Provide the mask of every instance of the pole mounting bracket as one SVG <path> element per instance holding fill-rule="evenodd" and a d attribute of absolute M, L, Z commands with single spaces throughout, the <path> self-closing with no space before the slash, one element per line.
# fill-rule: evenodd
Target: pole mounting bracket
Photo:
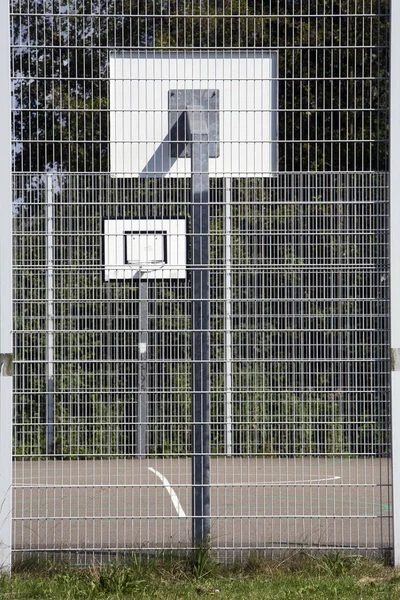
<path fill-rule="evenodd" d="M 191 157 L 192 153 L 191 147 L 193 141 L 189 133 L 195 121 L 199 124 L 198 131 L 207 134 L 208 144 L 208 154 L 209 158 L 217 158 L 220 153 L 220 143 L 219 90 L 213 89 L 197 89 L 193 90 L 177 89 L 169 91 L 168 98 L 169 140 L 170 156 L 174 158 L 180 158 Z M 201 120 L 194 118 L 190 119 L 193 124 L 189 125 L 188 113 L 192 113 L 193 117 L 197 116 L 197 113 L 201 113 Z M 203 123 L 204 132 L 202 130 L 201 123 Z"/>

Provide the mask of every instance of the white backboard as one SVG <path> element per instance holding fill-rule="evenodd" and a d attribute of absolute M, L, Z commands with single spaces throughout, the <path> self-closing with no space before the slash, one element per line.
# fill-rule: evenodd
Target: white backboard
<path fill-rule="evenodd" d="M 130 265 L 147 265 L 150 267 L 157 266 L 165 266 L 167 256 L 166 247 L 167 243 L 166 234 L 160 233 L 136 232 L 126 232 L 124 241 L 126 245 L 126 262 Z"/>
<path fill-rule="evenodd" d="M 104 221 L 103 232 L 104 275 L 105 281 L 136 278 L 149 279 L 184 279 L 186 275 L 187 256 L 186 251 L 186 219 L 111 219 Z"/>
<path fill-rule="evenodd" d="M 220 101 L 220 154 L 218 158 L 210 158 L 210 177 L 260 177 L 271 176 L 276 173 L 277 141 L 277 54 L 261 50 L 175 51 L 162 51 L 148 49 L 116 52 L 110 53 L 110 170 L 114 177 L 190 177 L 191 169 L 190 158 L 172 158 L 170 154 L 168 123 L 168 92 L 175 89 L 218 89 Z"/>

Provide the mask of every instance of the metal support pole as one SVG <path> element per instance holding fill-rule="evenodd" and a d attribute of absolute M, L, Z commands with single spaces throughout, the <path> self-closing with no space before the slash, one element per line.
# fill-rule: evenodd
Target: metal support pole
<path fill-rule="evenodd" d="M 47 256 L 47 287 L 46 312 L 47 324 L 46 347 L 46 451 L 47 455 L 54 454 L 54 286 L 53 239 L 53 175 L 49 174 L 46 179 L 47 232 L 46 240 Z"/>
<path fill-rule="evenodd" d="M 12 204 L 11 167 L 11 105 L 10 82 L 10 35 L 9 2 L 0 2 L 0 79 L 2 83 L 0 94 L 0 112 L 2 124 L 0 142 L 0 177 L 2 188 L 1 198 L 0 241 L 0 402 L 0 570 L 11 571 L 11 537 L 12 515 L 12 418 L 13 372 L 12 363 L 13 359 L 12 336 Z"/>
<path fill-rule="evenodd" d="M 391 317 L 391 352 L 392 356 L 391 399 L 392 468 L 393 494 L 393 536 L 394 562 L 395 566 L 400 566 L 400 427 L 400 308 L 400 238 L 398 234 L 400 226 L 400 113 L 398 109 L 400 98 L 400 37 L 398 33 L 400 25 L 400 3 L 396 0 L 392 0 L 391 7 L 391 53 L 390 78 L 391 82 L 390 113 L 390 216 L 391 260 L 390 283 Z"/>
<path fill-rule="evenodd" d="M 225 283 L 225 375 L 224 379 L 225 397 L 225 451 L 227 455 L 232 455 L 232 306 L 231 255 L 231 179 L 226 177 L 225 182 Z"/>
<path fill-rule="evenodd" d="M 147 362 L 148 340 L 148 281 L 141 279 L 141 273 L 139 273 L 139 330 L 138 337 L 139 363 L 138 386 L 137 434 L 136 451 L 138 458 L 144 458 L 147 454 L 147 431 L 148 409 L 148 385 Z"/>
<path fill-rule="evenodd" d="M 191 161 L 192 179 L 191 186 L 193 249 L 193 272 L 192 276 L 193 302 L 193 408 L 193 438 L 192 477 L 193 487 L 192 504 L 193 526 L 193 542 L 196 547 L 208 545 L 210 534 L 210 414 L 209 369 L 210 350 L 209 317 L 210 282 L 209 265 L 209 153 L 207 121 L 201 107 L 190 106 L 187 111 L 188 137 L 191 141 Z"/>

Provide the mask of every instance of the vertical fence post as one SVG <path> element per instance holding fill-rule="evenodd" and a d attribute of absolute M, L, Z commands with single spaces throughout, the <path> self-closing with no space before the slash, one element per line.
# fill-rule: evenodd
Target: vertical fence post
<path fill-rule="evenodd" d="M 224 178 L 224 195 L 225 217 L 225 367 L 224 376 L 225 412 L 225 452 L 228 456 L 232 455 L 232 352 L 232 277 L 231 264 L 232 260 L 231 243 L 231 177 Z"/>
<path fill-rule="evenodd" d="M 390 291 L 391 313 L 391 353 L 392 357 L 391 388 L 391 409 L 392 421 L 391 425 L 392 441 L 393 508 L 393 531 L 394 537 L 393 544 L 394 564 L 400 567 L 400 313 L 399 309 L 400 301 L 400 159 L 400 112 L 398 108 L 400 100 L 400 38 L 399 34 L 400 20 L 400 5 L 398 0 L 392 0 L 391 7 L 391 31 L 390 54 L 391 58 L 390 71 L 391 92 L 390 101 L 390 255 Z"/>
<path fill-rule="evenodd" d="M 46 259 L 47 265 L 47 292 L 46 311 L 47 323 L 46 346 L 46 368 L 47 372 L 46 381 L 47 390 L 46 397 L 46 454 L 50 455 L 54 454 L 54 268 L 53 245 L 53 175 L 49 174 L 46 178 L 46 189 L 47 225 L 46 229 L 47 237 L 46 243 L 47 255 Z"/>
<path fill-rule="evenodd" d="M 11 488 L 12 478 L 12 222 L 11 191 L 11 121 L 10 82 L 10 34 L 9 3 L 5 1 L 0 3 L 0 79 L 2 83 L 0 94 L 0 113 L 2 123 L 0 141 L 1 146 L 0 157 L 1 201 L 0 236 L 0 389 L 0 568 L 9 571 L 11 567 L 11 530 L 12 492 Z"/>
<path fill-rule="evenodd" d="M 137 433 L 136 450 L 138 458 L 145 458 L 147 454 L 147 431 L 148 409 L 148 383 L 147 364 L 148 342 L 148 281 L 142 278 L 143 273 L 139 269 L 139 279 L 138 283 L 139 289 L 139 306 L 138 311 L 139 317 L 138 336 L 139 340 L 138 344 L 139 358 L 138 389 L 137 428 Z"/>
<path fill-rule="evenodd" d="M 397 0 L 392 0 L 391 6 L 390 79 L 391 84 L 390 101 L 390 240 L 390 251 L 391 261 L 390 284 L 391 320 L 391 339 L 392 371 L 391 375 L 392 455 L 393 490 L 393 533 L 394 565 L 400 566 L 400 433 L 398 425 L 400 424 L 400 315 L 398 308 L 400 301 L 400 238 L 398 234 L 400 227 L 400 113 L 398 109 L 398 104 L 400 100 L 400 39 L 397 26 L 400 26 L 400 6 Z"/>

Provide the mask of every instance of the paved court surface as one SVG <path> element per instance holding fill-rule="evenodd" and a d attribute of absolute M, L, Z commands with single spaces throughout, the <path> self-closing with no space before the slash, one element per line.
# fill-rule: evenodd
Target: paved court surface
<path fill-rule="evenodd" d="M 390 547 L 390 465 L 386 459 L 306 458 L 302 459 L 240 458 L 216 458 L 211 460 L 211 512 L 212 546 L 224 549 L 270 548 L 291 546 L 377 549 Z M 14 549 L 43 549 L 56 550 L 79 549 L 96 550 L 179 548 L 191 547 L 191 459 L 117 459 L 61 461 L 17 461 L 14 465 Z"/>

